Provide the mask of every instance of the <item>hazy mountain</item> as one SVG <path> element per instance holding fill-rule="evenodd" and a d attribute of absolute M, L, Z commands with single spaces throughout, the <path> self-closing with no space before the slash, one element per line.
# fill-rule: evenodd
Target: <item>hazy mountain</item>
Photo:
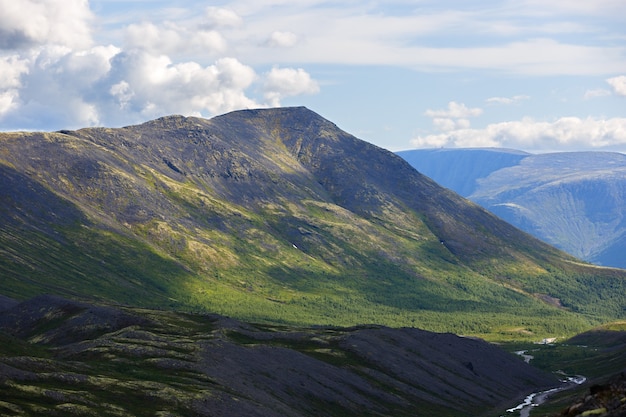
<path fill-rule="evenodd" d="M 138 416 L 173 415 L 214 416 L 412 416 L 425 414 L 441 416 L 496 415 L 533 391 L 558 385 L 557 376 L 537 370 L 517 357 L 483 341 L 446 334 L 436 334 L 412 328 L 394 329 L 378 326 L 297 328 L 248 324 L 216 315 L 187 314 L 96 305 L 47 296 L 39 296 L 2 311 L 0 320 L 0 414 L 27 416 L 56 415 Z"/>
<path fill-rule="evenodd" d="M 578 152 L 531 155 L 515 151 L 492 149 L 453 149 L 447 150 L 422 150 L 406 151 L 398 153 L 419 171 L 486 208 L 512 224 L 551 244 L 587 261 L 602 265 L 626 268 L 626 202 L 626 155 L 606 152 Z"/>
<path fill-rule="evenodd" d="M 19 299 L 45 293 L 162 308 L 202 309 L 249 320 L 306 324 L 352 325 L 362 323 L 415 326 L 429 329 L 502 338 L 561 334 L 589 328 L 590 323 L 622 317 L 626 300 L 626 272 L 580 264 L 576 259 L 528 235 L 416 171 L 399 156 L 357 139 L 305 107 L 232 112 L 209 120 L 174 116 L 120 129 L 96 128 L 57 132 L 0 133 L 0 233 L 0 294 Z"/>
<path fill-rule="evenodd" d="M 465 197 L 470 196 L 478 187 L 478 180 L 485 178 L 495 171 L 517 165 L 525 158 L 531 154 L 525 152 L 514 150 L 491 148 L 480 148 L 456 149 L 441 148 L 437 149 L 424 149 L 401 151 L 397 153 L 419 171 L 433 179 L 441 185 L 454 191 Z"/>

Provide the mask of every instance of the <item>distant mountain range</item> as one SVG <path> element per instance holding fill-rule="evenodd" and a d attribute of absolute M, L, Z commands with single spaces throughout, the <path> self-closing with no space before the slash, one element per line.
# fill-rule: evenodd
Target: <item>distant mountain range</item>
<path fill-rule="evenodd" d="M 425 149 L 399 152 L 412 166 L 444 186 L 481 205 L 508 222 L 557 247 L 579 258 L 601 265 L 626 268 L 626 155 L 620 153 L 602 152 L 579 152 L 553 153 L 533 155 L 519 151 L 504 149 Z"/>
<path fill-rule="evenodd" d="M 92 128 L 73 131 L 0 133 L 0 275 L 0 293 L 19 300 L 46 293 L 67 297 L 157 308 L 209 311 L 251 321 L 305 325 L 353 325 L 365 323 L 405 326 L 498 338 L 559 336 L 587 329 L 593 323 L 622 318 L 626 301 L 626 271 L 590 266 L 536 239 L 419 173 L 399 156 L 358 139 L 308 109 L 302 107 L 240 111 L 209 119 L 172 116 L 125 128 Z"/>

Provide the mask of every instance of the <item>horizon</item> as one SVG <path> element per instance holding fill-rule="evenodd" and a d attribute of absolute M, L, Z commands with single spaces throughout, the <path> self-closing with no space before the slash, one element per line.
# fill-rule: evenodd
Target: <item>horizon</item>
<path fill-rule="evenodd" d="M 10 0 L 0 0 L 0 130 L 52 131 L 96 126 L 119 127 L 143 122 L 171 114 L 209 118 L 235 110 L 250 108 L 305 106 L 359 138 L 391 151 L 425 148 L 508 148 L 534 153 L 592 150 L 626 153 L 626 33 L 621 16 L 626 15 L 626 3 L 612 0 L 539 2 L 445 1 L 344 2 L 332 4 L 320 1 L 222 1 L 209 6 L 199 1 L 24 0 L 17 4 Z"/>

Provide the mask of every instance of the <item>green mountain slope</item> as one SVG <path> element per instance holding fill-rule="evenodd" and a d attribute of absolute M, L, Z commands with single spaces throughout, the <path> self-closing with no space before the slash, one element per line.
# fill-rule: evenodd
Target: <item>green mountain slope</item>
<path fill-rule="evenodd" d="M 398 156 L 353 137 L 306 108 L 237 111 L 209 120 L 174 116 L 120 129 L 95 128 L 51 133 L 0 133 L 1 202 L 0 293 L 19 299 L 42 293 L 115 301 L 133 305 L 208 310 L 249 320 L 307 324 L 350 325 L 360 323 L 415 326 L 435 330 L 508 337 L 518 334 L 551 335 L 586 329 L 590 324 L 624 316 L 626 272 L 589 266 L 535 239 L 425 177 Z"/>

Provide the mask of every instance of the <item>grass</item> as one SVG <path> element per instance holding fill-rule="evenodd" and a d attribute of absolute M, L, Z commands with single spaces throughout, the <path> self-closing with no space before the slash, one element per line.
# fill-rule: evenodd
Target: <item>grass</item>
<path fill-rule="evenodd" d="M 622 321 L 616 321 L 604 325 L 569 339 L 563 338 L 552 344 L 542 344 L 507 342 L 503 343 L 502 347 L 512 352 L 523 350 L 534 357 L 531 361 L 532 365 L 553 373 L 569 375 L 582 375 L 587 378 L 588 383 L 558 393 L 550 397 L 547 402 L 534 409 L 532 413 L 532 417 L 548 417 L 556 415 L 582 397 L 588 392 L 590 384 L 601 383 L 621 371 L 626 369 L 626 323 Z"/>
<path fill-rule="evenodd" d="M 332 164 L 327 172 L 310 172 L 274 139 L 264 144 L 280 155 L 266 155 L 251 142 L 240 143 L 243 149 L 232 154 L 228 145 L 216 143 L 213 149 L 223 151 L 213 167 L 204 160 L 216 156 L 203 147 L 191 146 L 186 133 L 160 131 L 145 144 L 132 135 L 124 140 L 139 147 L 90 148 L 91 141 L 106 145 L 112 130 L 95 130 L 79 133 L 92 136 L 74 140 L 66 134 L 54 149 L 57 162 L 54 173 L 29 165 L 35 160 L 14 152 L 14 160 L 2 162 L 3 175 L 14 180 L 7 186 L 9 199 L 0 215 L 4 225 L 0 229 L 0 293 L 20 300 L 43 293 L 108 301 L 134 306 L 220 313 L 250 321 L 299 325 L 349 325 L 372 323 L 482 336 L 490 340 L 527 340 L 570 335 L 606 321 L 622 318 L 626 297 L 626 281 L 623 273 L 570 264 L 552 254 L 537 254 L 534 241 L 518 239 L 492 253 L 474 249 L 490 248 L 492 224 L 479 223 L 489 218 L 438 194 L 427 194 L 428 184 L 404 184 L 396 198 L 393 184 L 385 183 L 390 189 L 381 190 L 372 177 L 368 186 L 356 177 L 324 188 L 320 181 L 351 174 L 347 166 Z M 163 157 L 150 158 L 175 146 L 191 151 L 184 163 L 170 155 L 167 160 L 190 175 L 183 175 L 163 165 Z M 451 230 L 459 248 L 471 255 L 455 254 L 435 234 L 433 223 L 442 230 Z M 253 170 L 239 179 L 223 179 L 223 169 L 231 164 Z M 409 200 L 413 190 L 429 201 L 431 213 L 413 211 L 423 203 Z M 382 156 L 372 154 L 378 162 L 373 177 L 388 176 Z M 562 307 L 547 305 L 540 299 L 560 300 Z M 20 164 L 35 175 L 15 173 Z M 350 150 L 349 164 L 359 164 Z"/>

